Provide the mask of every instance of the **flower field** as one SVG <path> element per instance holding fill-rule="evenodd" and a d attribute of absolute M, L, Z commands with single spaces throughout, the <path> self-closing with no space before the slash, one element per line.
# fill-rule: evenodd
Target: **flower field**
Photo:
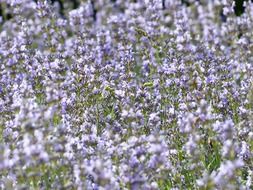
<path fill-rule="evenodd" d="M 0 189 L 25 189 L 129 190 L 175 190 L 188 189 L 211 190 L 249 190 L 253 188 L 253 3 L 245 0 L 243 13 L 237 14 L 233 0 L 91 0 L 56 1 L 38 0 L 0 0 Z"/>

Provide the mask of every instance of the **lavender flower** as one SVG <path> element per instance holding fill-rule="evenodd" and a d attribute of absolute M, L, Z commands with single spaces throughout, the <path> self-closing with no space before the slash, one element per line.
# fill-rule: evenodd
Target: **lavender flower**
<path fill-rule="evenodd" d="M 6 0 L 0 2 L 0 175 L 0 189 L 7 189 L 145 189 L 149 190 L 162 189 L 253 189 L 252 185 L 253 95 L 252 36 L 253 2 L 245 2 L 245 12 L 240 16 L 236 16 L 233 1 L 201 1 L 144 0 L 88 1 Z"/>

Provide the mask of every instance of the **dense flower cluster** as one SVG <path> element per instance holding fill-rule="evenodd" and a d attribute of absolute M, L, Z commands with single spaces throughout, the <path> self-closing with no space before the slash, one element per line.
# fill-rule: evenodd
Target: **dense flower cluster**
<path fill-rule="evenodd" d="M 212 0 L 190 1 L 186 4 L 179 0 L 84 0 L 72 11 L 68 1 L 61 5 L 44 0 L 1 0 L 1 5 L 12 18 L 1 23 L 0 28 L 0 189 L 80 189 L 109 190 L 129 189 L 136 190 L 175 189 L 253 189 L 253 23 L 253 3 L 245 1 L 245 12 L 239 17 L 234 12 L 234 0 Z M 64 6 L 64 14 L 59 13 L 60 6 Z"/>

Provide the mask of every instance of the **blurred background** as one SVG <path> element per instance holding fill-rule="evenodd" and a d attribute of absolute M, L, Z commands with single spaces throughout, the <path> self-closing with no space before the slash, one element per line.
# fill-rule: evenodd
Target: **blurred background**
<path fill-rule="evenodd" d="M 82 1 L 87 1 L 85 0 L 49 0 L 50 3 L 55 4 L 59 7 L 59 14 L 64 17 L 66 11 L 69 11 L 69 9 L 77 9 Z M 12 18 L 12 14 L 8 11 L 9 5 L 4 2 L 1 2 L 0 0 L 0 19 L 1 23 L 3 23 L 7 20 L 11 19 Z M 244 1 L 250 1 L 248 0 L 234 0 L 235 4 L 234 11 L 237 16 L 240 16 L 242 13 L 243 15 L 244 9 L 245 9 L 243 5 Z M 93 11 L 96 15 L 97 10 L 96 9 L 96 1 L 98 0 L 90 0 L 91 3 L 93 8 Z M 192 4 L 192 0 L 181 0 L 181 3 L 186 5 L 187 6 L 191 6 Z M 166 0 L 162 0 L 163 8 L 166 9 L 165 4 Z M 117 0 L 108 0 L 109 1 L 116 4 L 117 2 Z M 223 16 L 221 12 L 221 19 L 224 19 L 224 14 Z M 137 2 L 139 0 L 132 0 L 133 2 Z M 31 0 L 37 3 L 38 0 Z M 202 1 L 200 0 L 195 0 L 198 1 Z M 211 1 L 213 0 L 209 0 Z"/>

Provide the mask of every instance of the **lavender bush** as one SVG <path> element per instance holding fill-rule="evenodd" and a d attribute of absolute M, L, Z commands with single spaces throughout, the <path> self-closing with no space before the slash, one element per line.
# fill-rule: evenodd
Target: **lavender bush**
<path fill-rule="evenodd" d="M 110 190 L 129 189 L 133 190 L 178 189 L 253 189 L 253 32 L 253 3 L 245 1 L 245 12 L 238 18 L 234 12 L 234 0 L 214 0 L 190 1 L 188 5 L 178 0 L 95 0 L 83 0 L 73 11 L 71 1 L 62 1 L 62 5 L 44 0 L 0 0 L 3 11 L 0 30 L 0 189 L 65 189 Z M 8 14 L 12 16 L 8 21 L 4 17 Z M 60 6 L 64 6 L 64 12 L 59 12 Z"/>

